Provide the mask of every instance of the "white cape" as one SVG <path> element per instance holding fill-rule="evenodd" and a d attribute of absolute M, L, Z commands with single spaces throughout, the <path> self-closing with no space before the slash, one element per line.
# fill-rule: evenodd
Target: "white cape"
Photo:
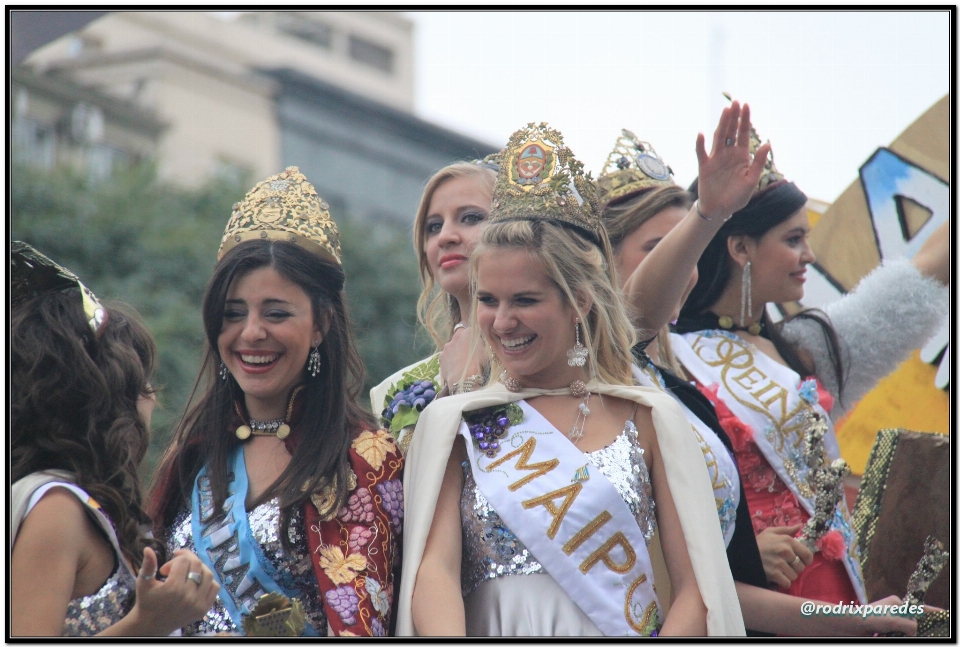
<path fill-rule="evenodd" d="M 647 387 L 602 384 L 592 381 L 586 386 L 591 392 L 632 401 L 650 407 L 664 466 L 702 598 L 707 610 L 707 629 L 710 636 L 744 636 L 745 630 L 738 598 L 727 560 L 712 489 L 702 453 L 679 406 L 669 395 Z M 541 395 L 566 394 L 566 390 L 525 389 L 517 393 L 509 392 L 499 383 L 485 389 L 435 400 L 421 415 L 406 460 L 404 483 L 405 506 L 403 548 L 403 575 L 397 606 L 398 620 L 397 635 L 416 636 L 412 616 L 412 596 L 448 458 L 458 432 L 462 412 L 504 404 Z M 656 538 L 649 546 L 655 572 L 660 565 L 656 580 L 662 611 L 669 610 L 669 592 L 659 543 Z"/>

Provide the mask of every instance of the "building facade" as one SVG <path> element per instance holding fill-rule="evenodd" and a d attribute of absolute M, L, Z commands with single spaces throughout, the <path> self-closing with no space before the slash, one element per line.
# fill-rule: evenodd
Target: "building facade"
<path fill-rule="evenodd" d="M 49 85 L 64 82 L 139 109 L 163 124 L 151 148 L 161 178 L 186 186 L 199 186 L 212 177 L 221 176 L 252 181 L 277 172 L 289 165 L 299 165 L 324 196 L 360 218 L 410 218 L 425 181 L 434 170 L 450 162 L 493 152 L 491 146 L 426 122 L 413 115 L 413 23 L 398 12 L 173 12 L 113 12 L 33 52 L 26 60 L 23 73 Z"/>

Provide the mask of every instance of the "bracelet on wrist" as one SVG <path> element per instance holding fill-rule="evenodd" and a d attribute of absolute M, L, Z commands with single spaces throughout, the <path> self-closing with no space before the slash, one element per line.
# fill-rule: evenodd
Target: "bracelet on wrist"
<path fill-rule="evenodd" d="M 699 200 L 696 200 L 693 205 L 694 208 L 699 217 L 705 221 L 711 222 L 715 220 L 715 217 L 711 217 L 704 214 L 701 210 L 699 206 Z M 731 214 L 721 219 L 721 222 L 726 222 L 731 218 L 733 214 Z"/>

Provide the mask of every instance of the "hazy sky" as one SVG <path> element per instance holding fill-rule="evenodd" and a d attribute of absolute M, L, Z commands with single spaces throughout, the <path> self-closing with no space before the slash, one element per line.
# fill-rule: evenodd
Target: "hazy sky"
<path fill-rule="evenodd" d="M 622 127 L 649 141 L 675 172 L 678 183 L 686 186 L 696 175 L 695 139 L 698 131 L 711 137 L 724 101 L 721 90 L 750 103 L 759 135 L 772 143 L 777 167 L 811 197 L 831 202 L 857 177 L 858 168 L 878 146 L 887 145 L 949 90 L 949 14 L 945 11 L 928 12 L 878 11 L 816 12 L 759 11 L 741 12 L 456 12 L 407 12 L 415 22 L 416 110 L 419 116 L 500 146 L 513 131 L 531 121 L 546 121 L 561 131 L 576 156 L 597 176 Z"/>

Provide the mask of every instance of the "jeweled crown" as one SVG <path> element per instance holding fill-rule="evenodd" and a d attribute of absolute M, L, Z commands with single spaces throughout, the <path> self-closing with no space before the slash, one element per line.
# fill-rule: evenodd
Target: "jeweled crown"
<path fill-rule="evenodd" d="M 661 159 L 651 144 L 641 140 L 631 131 L 623 129 L 597 180 L 602 203 L 609 204 L 630 196 L 663 186 L 674 186 L 672 169 Z"/>
<path fill-rule="evenodd" d="M 265 179 L 248 192 L 242 201 L 235 204 L 218 252 L 218 260 L 239 243 L 256 239 L 292 242 L 311 252 L 340 264 L 341 260 L 340 233 L 328 210 L 330 206 L 320 198 L 312 184 L 302 175 L 297 167 L 288 167 L 285 171 Z"/>
<path fill-rule="evenodd" d="M 774 183 L 785 179 L 784 175 L 775 167 L 773 152 L 771 148 L 761 173 L 758 185 L 754 192 L 755 194 L 763 190 Z M 750 148 L 751 160 L 754 156 L 762 143 L 757 133 L 755 128 L 751 125 L 750 136 Z M 722 94 L 728 101 L 732 101 L 731 95 L 724 93 Z"/>
<path fill-rule="evenodd" d="M 574 158 L 571 151 L 564 145 L 562 135 L 544 123 L 529 123 L 526 127 L 517 131 L 511 136 L 503 153 L 494 191 L 490 222 L 512 219 L 537 219 L 559 221 L 583 230 L 598 239 L 601 225 L 599 195 L 596 185 L 589 174 L 584 174 L 582 163 Z"/>
<path fill-rule="evenodd" d="M 107 319 L 106 311 L 92 291 L 84 285 L 76 275 L 68 269 L 60 265 L 31 246 L 21 241 L 13 241 L 11 247 L 10 285 L 11 291 L 11 307 L 15 308 L 35 297 L 47 293 L 77 288 L 79 292 L 80 302 L 92 331 L 98 336 L 102 333 Z"/>

